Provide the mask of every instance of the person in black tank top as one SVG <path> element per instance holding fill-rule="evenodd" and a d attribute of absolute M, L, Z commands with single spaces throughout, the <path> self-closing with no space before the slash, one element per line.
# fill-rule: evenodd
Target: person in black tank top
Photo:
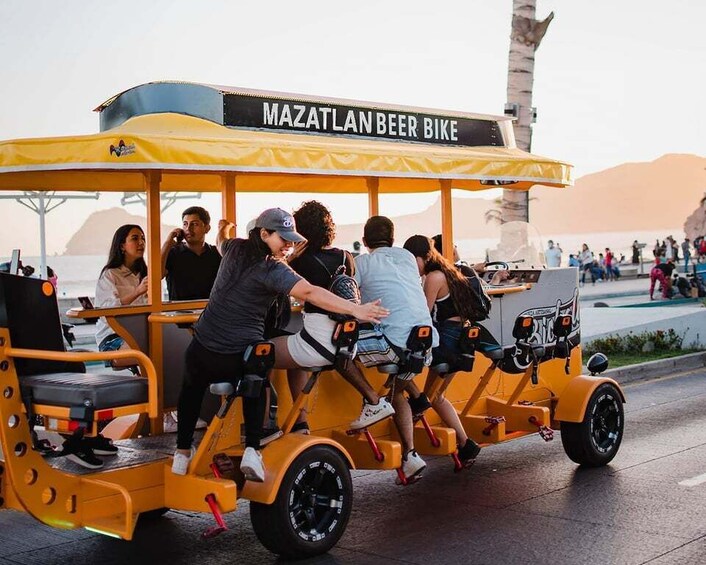
<path fill-rule="evenodd" d="M 299 232 L 307 239 L 306 245 L 299 246 L 288 260 L 292 269 L 312 285 L 328 289 L 333 276 L 341 266 L 345 266 L 347 275 L 354 275 L 355 265 L 351 253 L 331 246 L 335 235 L 335 226 L 328 208 L 316 201 L 307 201 L 293 215 Z M 308 374 L 298 368 L 332 365 L 336 351 L 331 339 L 337 322 L 329 317 L 330 312 L 307 301 L 303 308 L 304 329 L 297 334 L 274 339 L 277 356 L 276 367 L 288 369 L 288 382 L 293 402 L 299 394 L 308 380 Z M 342 364 L 336 360 L 335 368 L 363 397 L 365 401 L 360 416 L 350 424 L 352 429 L 359 429 L 373 424 L 393 414 L 394 410 L 384 397 L 380 397 L 355 363 Z M 292 430 L 307 433 L 308 427 L 306 412 L 302 410 Z"/>
<path fill-rule="evenodd" d="M 440 343 L 438 347 L 434 348 L 432 366 L 448 360 L 450 355 L 458 354 L 458 344 L 462 329 L 471 319 L 473 314 L 470 304 L 476 298 L 470 287 L 470 283 L 454 264 L 443 257 L 435 248 L 431 239 L 422 235 L 414 235 L 407 240 L 403 247 L 412 253 L 416 258 L 420 275 L 424 277 L 424 290 L 434 323 L 439 333 Z M 443 375 L 444 381 L 431 405 L 445 424 L 455 430 L 458 447 L 459 458 L 464 465 L 470 464 L 478 455 L 480 448 L 466 433 L 462 425 L 458 414 L 444 394 L 455 374 Z M 429 393 L 436 379 L 443 378 L 430 368 L 425 387 L 425 393 Z M 415 405 L 423 410 L 424 404 L 429 405 L 425 395 L 415 398 L 411 391 L 410 403 L 415 411 Z"/>

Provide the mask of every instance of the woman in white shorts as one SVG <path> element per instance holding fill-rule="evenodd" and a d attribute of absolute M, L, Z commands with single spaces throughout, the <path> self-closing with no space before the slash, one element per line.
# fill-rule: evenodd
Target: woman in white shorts
<path fill-rule="evenodd" d="M 316 201 L 307 201 L 293 213 L 298 232 L 307 239 L 307 243 L 297 248 L 289 262 L 291 268 L 311 284 L 328 289 L 333 277 L 341 266 L 345 266 L 345 274 L 354 275 L 355 265 L 351 253 L 331 246 L 335 235 L 335 226 L 328 208 Z M 307 302 L 303 309 L 304 329 L 297 334 L 275 338 L 276 367 L 288 369 L 289 385 L 293 400 L 299 394 L 307 380 L 307 373 L 296 368 L 333 365 L 336 351 L 331 339 L 336 324 L 327 311 Z M 358 419 L 351 423 L 351 429 L 360 429 L 371 425 L 393 414 L 394 410 L 384 397 L 380 397 L 368 382 L 358 367 L 353 363 L 342 364 L 336 363 L 336 369 L 364 398 L 363 409 Z M 308 432 L 306 413 L 303 409 L 292 431 Z"/>

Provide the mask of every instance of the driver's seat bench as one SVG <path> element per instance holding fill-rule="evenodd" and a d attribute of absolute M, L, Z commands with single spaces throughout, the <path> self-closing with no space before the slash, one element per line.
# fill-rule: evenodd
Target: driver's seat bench
<path fill-rule="evenodd" d="M 64 432 L 80 428 L 88 434 L 97 433 L 97 420 L 108 419 L 121 415 L 155 412 L 151 416 L 156 416 L 156 389 L 152 394 L 155 406 L 150 407 L 150 379 L 121 374 L 87 374 L 84 363 L 73 359 L 116 355 L 116 353 L 72 352 L 65 351 L 56 295 L 50 283 L 42 280 L 0 273 L 0 327 L 7 327 L 11 348 L 16 351 L 12 356 L 26 411 L 30 417 L 36 414 L 47 416 L 59 427 L 51 428 Z M 148 373 L 156 383 L 153 368 L 149 367 Z"/>

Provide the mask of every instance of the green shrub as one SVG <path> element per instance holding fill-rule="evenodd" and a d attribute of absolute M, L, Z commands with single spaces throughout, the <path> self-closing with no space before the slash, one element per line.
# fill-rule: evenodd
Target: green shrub
<path fill-rule="evenodd" d="M 612 335 L 602 338 L 595 339 L 585 347 L 584 352 L 586 356 L 592 355 L 593 353 L 600 352 L 607 354 L 626 353 L 643 353 L 646 344 L 652 343 L 651 351 L 658 352 L 681 350 L 684 337 L 676 333 L 672 328 L 668 330 L 646 331 L 636 334 L 630 332 L 625 336 Z"/>

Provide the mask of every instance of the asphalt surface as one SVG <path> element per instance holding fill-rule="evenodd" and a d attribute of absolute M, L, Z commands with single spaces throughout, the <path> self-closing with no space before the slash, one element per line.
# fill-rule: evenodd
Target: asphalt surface
<path fill-rule="evenodd" d="M 626 386 L 626 427 L 622 447 L 609 467 L 581 470 L 565 456 L 559 437 L 547 444 L 536 435 L 485 449 L 473 469 L 455 476 L 448 458 L 432 459 L 422 481 L 406 488 L 395 486 L 393 472 L 354 472 L 354 510 L 347 529 L 339 544 L 327 555 L 300 563 L 333 564 L 465 563 L 480 564 L 548 563 L 569 564 L 706 564 L 706 475 L 706 442 L 706 369 Z M 166 563 L 173 564 L 270 563 L 278 561 L 259 544 L 250 525 L 247 501 L 225 519 L 231 530 L 210 541 L 200 540 L 200 533 L 213 522 L 210 516 L 172 511 L 160 519 L 138 525 L 134 541 L 126 542 L 83 531 L 62 531 L 43 526 L 24 514 L 8 510 L 0 512 L 0 564 L 68 564 Z"/>

